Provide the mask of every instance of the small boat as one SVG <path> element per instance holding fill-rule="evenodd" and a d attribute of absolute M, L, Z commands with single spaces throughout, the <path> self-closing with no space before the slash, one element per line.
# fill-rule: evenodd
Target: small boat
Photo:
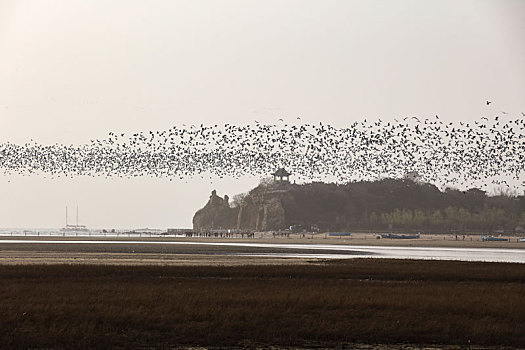
<path fill-rule="evenodd" d="M 68 232 L 72 233 L 76 233 L 89 232 L 89 229 L 84 225 L 79 225 L 78 222 L 78 207 L 77 205 L 76 214 L 76 224 L 68 224 L 68 209 L 66 205 L 65 219 L 66 223 L 65 227 L 64 227 L 59 230 L 64 233 Z"/>
<path fill-rule="evenodd" d="M 482 236 L 482 241 L 502 241 L 506 242 L 510 240 L 507 238 L 496 237 L 490 236 Z"/>
<path fill-rule="evenodd" d="M 65 227 L 60 229 L 61 232 L 89 232 L 88 228 L 84 225 L 72 225 L 70 224 Z"/>
<path fill-rule="evenodd" d="M 391 234 L 381 234 L 381 238 L 396 239 L 419 239 L 420 237 L 420 235 L 419 234 L 415 235 L 403 235 L 393 234 L 389 233 Z"/>
<path fill-rule="evenodd" d="M 351 236 L 351 233 L 345 232 L 332 232 L 328 234 L 329 236 L 342 237 L 346 237 Z"/>

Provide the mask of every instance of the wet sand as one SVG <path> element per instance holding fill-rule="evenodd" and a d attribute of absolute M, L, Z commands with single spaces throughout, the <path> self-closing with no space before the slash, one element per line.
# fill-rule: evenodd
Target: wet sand
<path fill-rule="evenodd" d="M 517 237 L 513 237 L 510 242 L 483 242 L 480 236 L 458 236 L 458 240 L 452 235 L 421 235 L 421 239 L 377 239 L 377 234 L 354 234 L 350 237 L 330 237 L 324 234 L 310 235 L 292 235 L 288 237 L 275 237 L 268 233 L 257 233 L 254 238 L 179 238 L 161 237 L 66 237 L 60 236 L 46 237 L 0 237 L 0 264 L 84 264 L 107 265 L 202 265 L 225 266 L 252 265 L 286 265 L 309 264 L 323 261 L 322 255 L 340 254 L 350 258 L 365 254 L 359 250 L 359 246 L 386 247 L 457 248 L 462 249 L 469 248 L 522 249 L 525 254 L 525 242 L 516 242 Z M 356 250 L 343 252 L 331 249 L 318 249 L 270 247 L 214 245 L 197 245 L 199 243 L 235 243 L 262 244 L 335 245 L 356 246 Z M 34 241 L 34 243 L 1 243 L 15 239 L 19 241 Z M 156 244 L 162 242 L 197 243 L 197 244 Z M 96 242 L 96 244 L 74 244 L 79 241 Z M 38 241 L 48 241 L 45 245 Z M 313 253 L 320 257 L 312 257 Z M 295 255 L 285 257 L 280 255 Z"/>
<path fill-rule="evenodd" d="M 323 259 L 286 258 L 272 257 L 233 256 L 225 255 L 193 254 L 159 254 L 104 252 L 99 253 L 85 252 L 78 252 L 37 251 L 28 249 L 24 251 L 0 251 L 0 265 L 46 265 L 57 264 L 80 265 L 118 265 L 125 266 L 129 265 L 138 266 L 234 266 L 257 265 L 296 265 L 321 263 Z"/>

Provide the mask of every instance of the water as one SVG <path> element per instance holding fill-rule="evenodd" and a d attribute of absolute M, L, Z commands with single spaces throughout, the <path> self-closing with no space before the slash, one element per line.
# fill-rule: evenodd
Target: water
<path fill-rule="evenodd" d="M 335 259 L 362 258 L 416 259 L 433 260 L 450 260 L 492 262 L 506 262 L 525 263 L 525 249 L 487 248 L 451 248 L 429 247 L 413 247 L 346 245 L 314 244 L 279 244 L 268 243 L 210 242 L 176 241 L 106 240 L 63 240 L 27 239 L 4 239 L 0 241 L 0 246 L 11 244 L 58 244 L 81 245 L 138 245 L 161 246 L 179 246 L 186 245 L 201 246 L 230 247 L 224 251 L 224 255 L 239 256 L 313 258 Z M 289 252 L 265 252 L 264 249 L 272 250 L 276 249 L 289 250 Z M 244 252 L 246 248 L 258 248 L 256 252 Z M 245 248 L 237 252 L 231 247 Z M 305 251 L 312 251 L 306 254 Z"/>
<path fill-rule="evenodd" d="M 168 237 L 172 238 L 177 237 L 186 237 L 185 235 L 179 234 L 174 234 L 170 235 L 163 233 L 162 235 L 158 233 L 134 232 L 131 230 L 117 230 L 114 232 L 109 231 L 104 233 L 100 230 L 76 231 L 62 231 L 59 229 L 51 229 L 47 228 L 39 229 L 29 229 L 14 228 L 10 229 L 0 229 L 0 236 L 18 237 L 22 236 L 33 237 L 116 237 L 114 238 L 123 237 L 133 237 L 137 238 L 144 237 Z"/>

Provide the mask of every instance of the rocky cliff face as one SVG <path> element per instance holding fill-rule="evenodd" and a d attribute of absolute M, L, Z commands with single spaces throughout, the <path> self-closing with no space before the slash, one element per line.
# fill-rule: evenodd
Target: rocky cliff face
<path fill-rule="evenodd" d="M 278 189 L 259 186 L 251 192 L 240 205 L 237 222 L 237 228 L 242 229 L 247 229 L 259 231 L 276 230 L 287 228 L 285 217 L 285 209 L 283 205 L 283 198 L 289 195 L 289 191 L 285 189 Z"/>
<path fill-rule="evenodd" d="M 236 227 L 239 208 L 230 208 L 229 199 L 226 194 L 223 199 L 217 195 L 215 189 L 211 194 L 208 203 L 201 209 L 196 212 L 193 218 L 193 228 L 198 230 L 201 229 L 227 229 Z"/>
<path fill-rule="evenodd" d="M 291 196 L 290 191 L 293 185 L 287 182 L 265 185 L 261 185 L 252 190 L 242 201 L 238 207 L 230 208 L 228 201 L 218 197 L 214 191 L 205 207 L 199 210 L 195 215 L 193 219 L 193 229 L 223 228 L 236 229 L 246 229 L 259 231 L 276 230 L 288 228 L 286 220 L 286 212 L 283 204 Z"/>

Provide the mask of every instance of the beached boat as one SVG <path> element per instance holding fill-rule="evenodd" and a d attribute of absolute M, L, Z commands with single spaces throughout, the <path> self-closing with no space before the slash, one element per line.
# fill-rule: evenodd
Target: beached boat
<path fill-rule="evenodd" d="M 415 235 L 403 235 L 393 234 L 389 233 L 391 234 L 381 234 L 381 238 L 396 239 L 419 239 L 420 237 L 420 235 L 419 234 Z"/>
<path fill-rule="evenodd" d="M 509 241 L 509 239 L 507 238 L 498 237 L 488 236 L 482 236 L 482 241 Z"/>
<path fill-rule="evenodd" d="M 346 237 L 351 236 L 351 233 L 345 232 L 332 232 L 327 234 L 330 236 L 341 237 Z"/>

